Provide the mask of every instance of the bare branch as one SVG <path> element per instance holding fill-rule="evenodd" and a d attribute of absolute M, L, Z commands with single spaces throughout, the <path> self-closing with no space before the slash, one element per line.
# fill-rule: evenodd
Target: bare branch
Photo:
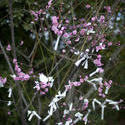
<path fill-rule="evenodd" d="M 14 30 L 13 16 L 12 6 L 13 2 L 12 0 L 9 0 L 9 10 L 10 22 L 11 34 L 12 42 L 13 54 L 14 58 L 16 58 L 16 54 L 15 43 Z"/>

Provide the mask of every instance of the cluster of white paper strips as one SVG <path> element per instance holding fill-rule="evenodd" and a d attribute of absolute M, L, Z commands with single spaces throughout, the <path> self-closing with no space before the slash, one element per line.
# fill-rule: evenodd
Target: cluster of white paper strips
<path fill-rule="evenodd" d="M 84 119 L 86 125 L 88 120 L 88 115 L 90 114 L 91 110 L 89 108 L 88 111 L 84 117 L 83 118 L 83 114 L 79 112 L 75 113 L 75 118 L 77 118 L 73 121 L 72 119 L 66 121 L 65 125 L 71 125 L 71 123 L 75 124 L 79 121 L 83 119 Z M 64 125 L 61 123 L 56 123 L 59 125 Z"/>
<path fill-rule="evenodd" d="M 96 99 L 93 99 L 92 103 L 93 109 L 94 111 L 95 109 L 95 103 L 97 103 L 101 108 L 102 109 L 101 114 L 101 118 L 103 121 L 104 117 L 104 108 L 106 108 L 106 103 L 111 104 L 109 105 L 114 105 L 117 110 L 119 110 L 119 105 L 118 107 L 119 102 L 113 101 L 109 99 L 104 99 L 106 100 L 102 103 Z"/>
<path fill-rule="evenodd" d="M 95 105 L 96 102 L 101 108 L 101 118 L 103 121 L 104 117 L 104 108 L 106 108 L 106 105 L 107 103 L 111 105 L 114 105 L 117 110 L 119 110 L 119 105 L 118 107 L 119 102 L 113 101 L 109 99 L 104 99 L 106 100 L 102 103 L 98 100 L 95 98 L 94 100 L 93 98 L 92 104 L 93 110 L 96 110 Z M 88 109 L 88 111 L 84 117 L 83 118 L 83 114 L 79 112 L 75 113 L 76 120 L 75 118 L 74 122 L 71 118 L 70 120 L 66 121 L 65 125 L 70 125 L 72 123 L 76 124 L 77 122 L 83 119 L 83 120 L 85 123 L 86 125 L 88 121 L 88 117 L 91 111 L 91 109 Z M 71 103 L 69 107 L 69 110 L 64 110 L 64 114 L 69 114 L 72 109 L 73 104 Z M 62 123 L 57 123 L 58 125 L 62 125 Z M 83 99 L 86 100 L 88 101 L 88 99 Z"/>
<path fill-rule="evenodd" d="M 58 103 L 61 99 L 65 98 L 67 91 L 66 89 L 65 91 L 61 93 L 60 90 L 57 94 L 53 99 L 49 105 L 49 108 L 48 115 L 42 120 L 45 121 L 50 117 L 52 116 L 55 111 L 56 111 L 59 106 L 58 107 Z M 102 104 L 99 100 L 98 101 L 95 97 L 92 102 L 93 111 L 94 110 L 96 110 L 95 105 L 96 102 L 101 108 L 101 118 L 103 121 L 104 117 L 104 109 L 106 108 L 106 104 L 114 105 L 117 110 L 119 110 L 119 105 L 118 107 L 119 102 L 113 101 L 109 99 L 105 99 L 105 100 Z M 81 58 L 77 61 L 76 61 L 75 65 L 78 67 L 82 61 L 82 66 L 84 66 L 84 69 L 88 69 L 88 59 L 89 59 L 92 57 L 88 55 L 89 51 L 89 49 L 87 49 L 86 48 L 85 53 L 80 53 L 79 51 L 74 53 L 74 54 L 79 55 L 80 55 Z M 75 118 L 77 118 L 73 121 L 72 119 L 67 120 L 65 124 L 66 125 L 70 125 L 72 123 L 76 124 L 79 121 L 83 119 L 83 121 L 84 121 L 86 125 L 88 121 L 88 117 L 91 111 L 91 109 L 88 109 L 88 110 L 85 116 L 83 118 L 83 114 L 82 114 L 79 112 L 75 113 Z M 97 85 L 98 85 L 102 84 L 103 78 L 101 77 L 97 78 L 94 78 L 90 80 L 87 79 L 86 81 L 91 84 L 92 84 L 95 90 L 97 90 Z M 47 77 L 43 74 L 40 74 L 39 76 L 39 80 L 42 82 L 48 83 L 46 82 L 51 82 L 51 88 L 53 85 L 54 80 L 53 77 Z M 29 119 L 27 120 L 31 121 L 32 117 L 35 116 L 39 119 L 41 119 L 41 117 L 34 111 L 32 111 L 28 110 L 28 113 Z M 72 111 L 73 103 L 71 103 L 68 110 L 65 109 L 64 112 L 64 117 L 67 113 L 68 114 Z M 99 68 L 96 69 L 96 70 L 89 75 L 89 77 L 91 77 L 97 73 L 99 73 L 101 69 Z M 60 35 L 57 39 L 57 41 L 54 49 L 57 50 L 58 45 L 60 37 Z M 106 87 L 105 94 L 107 94 L 109 89 L 110 88 Z M 84 99 L 84 101 L 83 106 L 86 101 L 89 103 L 89 100 L 88 99 Z M 62 122 L 56 124 L 61 125 L 62 125 Z M 102 70 L 101 72 L 103 72 Z M 10 89 L 9 91 L 11 91 Z"/>
<path fill-rule="evenodd" d="M 79 52 L 74 52 L 75 55 L 80 55 L 81 58 L 75 62 L 75 64 L 77 67 L 82 63 L 80 62 L 84 62 L 82 64 L 83 67 L 84 65 L 84 69 L 88 69 L 88 59 L 90 59 L 92 57 L 88 55 L 89 51 L 89 49 L 86 49 L 85 53 L 81 53 L 78 51 Z"/>
<path fill-rule="evenodd" d="M 49 117 L 53 115 L 53 113 L 57 110 L 58 106 L 58 101 L 59 101 L 63 98 L 65 98 L 67 90 L 66 92 L 66 90 L 62 93 L 59 91 L 57 95 L 53 98 L 52 102 L 49 104 L 50 110 L 48 112 L 48 116 L 43 119 L 43 121 L 46 121 Z"/>

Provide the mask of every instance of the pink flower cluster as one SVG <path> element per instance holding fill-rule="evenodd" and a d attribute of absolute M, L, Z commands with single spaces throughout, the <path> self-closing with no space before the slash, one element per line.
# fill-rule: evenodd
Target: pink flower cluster
<path fill-rule="evenodd" d="M 103 85 L 101 83 L 98 89 L 99 95 L 100 96 L 104 98 L 106 97 L 104 93 L 103 92 Z"/>
<path fill-rule="evenodd" d="M 108 13 L 111 13 L 111 7 L 109 6 L 104 6 L 104 9 L 106 9 Z"/>
<path fill-rule="evenodd" d="M 31 10 L 31 14 L 36 18 L 33 20 L 38 21 L 40 15 L 43 14 L 43 10 L 41 8 L 40 10 L 35 12 L 36 11 Z M 32 23 L 34 23 L 33 21 Z"/>
<path fill-rule="evenodd" d="M 83 79 L 80 75 L 80 81 L 70 82 L 72 81 L 69 81 L 67 86 L 66 84 L 65 87 L 67 91 L 71 89 L 73 86 L 77 87 L 81 85 L 86 79 L 86 77 Z"/>
<path fill-rule="evenodd" d="M 30 79 L 30 75 L 25 73 L 21 71 L 21 69 L 18 64 L 17 61 L 17 59 L 13 59 L 13 62 L 15 66 L 15 69 L 16 75 L 12 75 L 13 79 L 17 81 L 26 81 Z"/>
<path fill-rule="evenodd" d="M 49 0 L 48 5 L 47 4 L 46 9 L 50 8 L 52 4 L 52 1 L 54 0 Z"/>
<path fill-rule="evenodd" d="M 45 95 L 48 91 L 48 89 L 50 86 L 50 84 L 49 83 L 39 82 L 40 83 L 36 82 L 35 81 L 36 85 L 34 88 L 36 88 L 38 92 L 39 90 L 41 95 Z"/>
<path fill-rule="evenodd" d="M 91 7 L 88 3 L 86 6 L 87 9 L 91 8 Z"/>
<path fill-rule="evenodd" d="M 40 73 L 39 76 L 39 81 L 35 81 L 35 85 L 36 84 L 34 88 L 36 88 L 36 90 L 40 92 L 41 95 L 45 95 L 48 91 L 48 89 L 52 87 L 53 85 L 54 80 L 53 77 L 47 77 L 42 73 Z"/>
<path fill-rule="evenodd" d="M 59 18 L 57 16 L 54 16 L 52 17 L 52 23 L 53 24 L 52 27 L 51 27 L 52 31 L 54 31 L 55 34 L 57 34 L 57 35 L 62 35 L 65 28 L 65 27 L 61 27 L 61 25 L 60 26 L 58 21 Z M 60 27 L 61 27 L 61 28 Z M 60 29 L 59 29 L 60 28 Z"/>
<path fill-rule="evenodd" d="M 96 46 L 96 52 L 99 52 L 97 51 L 101 50 L 105 49 L 105 44 L 100 43 L 100 45 L 98 46 Z"/>
<path fill-rule="evenodd" d="M 101 55 L 97 55 L 97 59 L 94 60 L 94 63 L 96 66 L 100 66 L 99 67 L 103 65 L 101 62 Z"/>
<path fill-rule="evenodd" d="M 105 21 L 105 17 L 102 15 L 101 15 L 98 21 L 100 22 L 98 23 L 104 23 Z"/>
<path fill-rule="evenodd" d="M 109 80 L 109 82 L 104 82 L 104 85 L 102 84 L 101 83 L 98 89 L 99 95 L 100 96 L 104 98 L 106 97 L 106 94 L 108 94 L 108 90 L 110 89 L 112 82 L 112 80 Z M 103 89 L 104 91 L 103 87 L 107 88 L 105 89 L 105 93 L 103 93 Z"/>

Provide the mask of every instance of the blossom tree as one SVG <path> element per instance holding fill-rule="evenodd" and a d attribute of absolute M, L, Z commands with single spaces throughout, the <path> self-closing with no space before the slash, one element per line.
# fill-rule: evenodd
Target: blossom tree
<path fill-rule="evenodd" d="M 95 0 L 95 1 L 86 0 L 77 2 L 73 0 L 65 1 L 62 0 L 58 1 L 51 0 L 47 1 L 40 1 L 26 4 L 28 5 L 28 14 L 24 15 L 24 19 L 28 19 L 27 23 L 29 35 L 34 43 L 27 41 L 29 47 L 23 45 L 27 43 L 23 39 L 16 43 L 16 33 L 15 29 L 16 25 L 14 22 L 14 5 L 16 1 L 9 0 L 9 21 L 11 36 L 11 41 L 7 45 L 0 41 L 0 45 L 1 51 L 8 65 L 7 75 L 0 75 L 0 89 L 5 88 L 6 93 L 8 93 L 8 97 L 4 99 L 7 104 L 8 114 L 9 116 L 16 115 L 23 125 L 34 124 L 70 125 L 81 124 L 96 124 L 96 117 L 97 115 L 102 122 L 105 118 L 105 112 L 109 110 L 111 111 L 120 110 L 123 102 L 123 99 L 115 97 L 112 93 L 112 87 L 116 84 L 109 76 L 109 72 L 116 60 L 120 52 L 125 48 L 125 44 L 121 44 L 117 41 L 113 40 L 111 36 L 114 32 L 114 29 L 112 28 L 113 18 L 118 10 L 121 3 L 116 0 L 114 3 L 110 4 L 108 2 Z M 27 27 L 23 24 L 22 25 L 25 29 Z"/>

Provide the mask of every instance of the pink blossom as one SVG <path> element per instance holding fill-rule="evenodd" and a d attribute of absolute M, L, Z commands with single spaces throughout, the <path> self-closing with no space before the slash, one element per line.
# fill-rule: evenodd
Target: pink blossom
<path fill-rule="evenodd" d="M 102 97 L 105 98 L 107 96 L 104 94 L 102 94 Z"/>
<path fill-rule="evenodd" d="M 26 80 L 26 81 L 30 79 L 30 78 L 29 74 L 25 74 L 24 77 L 23 81 L 24 80 Z"/>
<path fill-rule="evenodd" d="M 68 38 L 69 36 L 69 34 L 68 33 L 64 33 L 63 37 Z"/>
<path fill-rule="evenodd" d="M 97 52 L 103 48 L 100 46 L 96 46 L 96 52 Z"/>
<path fill-rule="evenodd" d="M 62 32 L 64 29 L 65 31 L 65 27 L 61 27 Z"/>
<path fill-rule="evenodd" d="M 65 85 L 65 87 L 67 91 L 71 89 L 72 88 L 68 85 Z"/>
<path fill-rule="evenodd" d="M 52 22 L 54 26 L 58 26 L 59 25 L 58 22 L 58 17 L 54 16 L 52 18 Z"/>
<path fill-rule="evenodd" d="M 40 89 L 40 88 L 39 84 L 36 84 L 35 88 L 36 88 L 38 92 Z"/>
<path fill-rule="evenodd" d="M 11 45 L 9 43 L 8 46 L 6 48 L 7 51 L 11 51 Z"/>
<path fill-rule="evenodd" d="M 33 74 L 33 67 L 29 72 L 29 74 Z"/>
<path fill-rule="evenodd" d="M 31 20 L 31 24 L 34 24 L 36 22 L 32 21 Z"/>
<path fill-rule="evenodd" d="M 97 56 L 98 59 L 101 59 L 102 57 L 99 53 Z"/>
<path fill-rule="evenodd" d="M 78 36 L 76 40 L 75 38 L 75 42 L 78 42 L 80 38 Z"/>
<path fill-rule="evenodd" d="M 102 92 L 102 88 L 99 87 L 98 90 L 99 94 L 100 93 Z"/>
<path fill-rule="evenodd" d="M 37 17 L 33 20 L 38 21 L 38 17 Z"/>
<path fill-rule="evenodd" d="M 70 46 L 71 42 L 69 39 L 67 42 Z"/>
<path fill-rule="evenodd" d="M 102 15 L 101 14 L 99 21 L 100 23 L 104 23 L 105 17 Z"/>
<path fill-rule="evenodd" d="M 108 13 L 111 13 L 111 7 L 109 6 L 104 6 L 104 9 L 106 9 Z"/>
<path fill-rule="evenodd" d="M 104 69 L 100 68 L 99 69 L 99 73 L 103 73 L 104 71 Z"/>
<path fill-rule="evenodd" d="M 112 84 L 112 80 L 109 80 L 109 84 L 111 85 Z"/>
<path fill-rule="evenodd" d="M 80 86 L 82 84 L 79 82 L 73 82 L 73 85 L 76 86 Z"/>
<path fill-rule="evenodd" d="M 60 30 L 59 32 L 58 30 L 58 35 L 60 35 L 60 37 L 63 33 L 64 32 Z"/>
<path fill-rule="evenodd" d="M 2 78 L 0 75 L 0 87 L 3 87 L 6 82 L 7 82 L 7 78 Z"/>
<path fill-rule="evenodd" d="M 53 30 L 56 35 L 59 31 L 57 27 L 58 26 L 53 25 L 51 29 Z"/>
<path fill-rule="evenodd" d="M 49 7 L 51 5 L 53 0 L 50 0 L 48 3 Z"/>
<path fill-rule="evenodd" d="M 22 41 L 21 39 L 20 45 L 22 46 L 24 43 L 23 39 Z"/>
<path fill-rule="evenodd" d="M 43 11 L 41 8 L 38 12 L 39 15 L 44 12 Z"/>
<path fill-rule="evenodd" d="M 65 87 L 67 91 L 71 89 L 73 85 L 69 80 L 68 84 L 69 82 L 69 85 L 65 85 Z"/>
<path fill-rule="evenodd" d="M 98 18 L 96 17 L 92 17 L 91 20 L 94 21 Z"/>
<path fill-rule="evenodd" d="M 104 82 L 104 86 L 108 86 L 108 83 L 106 82 Z"/>
<path fill-rule="evenodd" d="M 97 53 L 100 49 L 101 50 L 105 49 L 105 44 L 101 44 L 98 46 L 96 46 L 96 51 Z"/>
<path fill-rule="evenodd" d="M 15 64 L 17 63 L 17 59 L 14 58 L 13 61 L 14 65 Z"/>
<path fill-rule="evenodd" d="M 84 35 L 85 33 L 85 29 L 82 29 L 80 32 L 81 35 Z"/>
<path fill-rule="evenodd" d="M 19 81 L 20 79 L 20 78 L 16 76 L 12 78 L 16 81 Z"/>
<path fill-rule="evenodd" d="M 84 79 L 86 81 L 88 78 L 87 74 Z"/>
<path fill-rule="evenodd" d="M 110 42 L 109 41 L 108 46 L 112 46 L 112 42 Z"/>
<path fill-rule="evenodd" d="M 94 62 L 94 64 L 98 66 L 102 66 L 104 64 L 102 64 L 100 59 L 95 59 Z"/>
<path fill-rule="evenodd" d="M 48 88 L 45 88 L 45 92 L 48 92 Z"/>
<path fill-rule="evenodd" d="M 17 64 L 15 66 L 15 70 L 17 73 L 21 72 L 21 70 Z"/>
<path fill-rule="evenodd" d="M 79 99 L 80 101 L 84 99 L 83 98 L 81 95 Z"/>
<path fill-rule="evenodd" d="M 52 1 L 54 0 L 51 0 L 48 2 L 48 6 L 47 4 L 46 9 L 50 8 L 52 4 Z"/>
<path fill-rule="evenodd" d="M 35 11 L 32 10 L 30 11 L 32 15 L 36 15 Z"/>
<path fill-rule="evenodd" d="M 8 115 L 11 115 L 11 113 L 12 112 L 8 111 Z"/>
<path fill-rule="evenodd" d="M 92 40 L 92 36 L 88 36 L 88 39 L 89 41 Z"/>
<path fill-rule="evenodd" d="M 77 34 L 77 30 L 74 30 L 73 33 L 73 35 L 76 35 Z"/>
<path fill-rule="evenodd" d="M 41 91 L 40 90 L 40 95 L 45 95 L 45 92 Z"/>
<path fill-rule="evenodd" d="M 100 93 L 99 92 L 99 96 L 102 96 L 104 94 Z"/>
<path fill-rule="evenodd" d="M 86 6 L 87 10 L 88 9 L 91 7 L 88 3 Z"/>
<path fill-rule="evenodd" d="M 86 110 L 84 109 L 88 108 L 88 104 L 90 103 L 86 102 L 85 102 L 83 106 L 83 110 Z"/>
<path fill-rule="evenodd" d="M 80 78 L 80 82 L 83 83 L 84 81 L 84 79 L 82 78 Z"/>
<path fill-rule="evenodd" d="M 66 53 L 66 50 L 64 49 L 63 48 L 62 53 Z"/>
<path fill-rule="evenodd" d="M 65 22 L 68 24 L 69 22 L 68 18 Z"/>

